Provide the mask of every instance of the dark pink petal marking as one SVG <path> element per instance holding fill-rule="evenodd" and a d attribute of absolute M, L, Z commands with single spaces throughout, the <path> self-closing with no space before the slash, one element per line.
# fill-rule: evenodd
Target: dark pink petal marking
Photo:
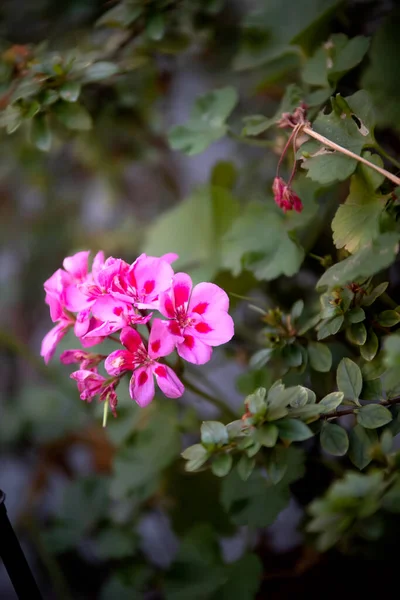
<path fill-rule="evenodd" d="M 144 285 L 144 290 L 146 294 L 147 295 L 152 293 L 155 287 L 155 281 L 153 280 L 148 280 L 150 281 L 146 281 Z"/>
<path fill-rule="evenodd" d="M 158 339 L 151 343 L 151 348 L 154 353 L 157 353 L 159 350 L 161 345 L 161 341 Z"/>
<path fill-rule="evenodd" d="M 201 302 L 192 309 L 192 313 L 193 312 L 200 314 L 204 314 L 208 306 L 208 303 L 206 302 Z"/>
<path fill-rule="evenodd" d="M 181 333 L 179 325 L 176 321 L 170 321 L 168 324 L 168 329 L 172 335 L 181 335 Z"/>
<path fill-rule="evenodd" d="M 158 376 L 166 378 L 167 376 L 167 371 L 165 367 L 161 365 L 157 367 L 156 366 L 155 372 Z"/>
<path fill-rule="evenodd" d="M 180 306 L 187 302 L 189 298 L 189 295 L 190 291 L 189 287 L 183 284 L 178 284 L 174 286 L 175 307 L 176 306 Z"/>
<path fill-rule="evenodd" d="M 184 344 L 190 349 L 192 349 L 194 347 L 195 343 L 194 337 L 190 335 L 185 335 L 184 338 Z"/>
<path fill-rule="evenodd" d="M 195 325 L 195 329 L 200 333 L 208 333 L 212 331 L 212 329 L 208 324 L 204 322 L 200 322 Z"/>
<path fill-rule="evenodd" d="M 146 372 L 144 371 L 142 371 L 139 376 L 138 378 L 138 382 L 137 382 L 139 386 L 141 386 L 145 384 L 148 379 L 148 376 Z"/>

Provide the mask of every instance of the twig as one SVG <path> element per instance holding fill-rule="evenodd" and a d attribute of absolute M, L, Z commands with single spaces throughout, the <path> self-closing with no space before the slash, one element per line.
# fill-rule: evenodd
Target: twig
<path fill-rule="evenodd" d="M 348 415 L 353 414 L 357 411 L 363 407 L 355 407 L 340 411 L 336 410 L 326 414 L 321 415 L 321 419 L 326 420 L 337 418 Z M 400 397 L 398 397 L 388 400 L 383 400 L 377 404 L 384 406 L 389 406 L 400 403 Z"/>
<path fill-rule="evenodd" d="M 322 143 L 323 145 L 331 148 L 367 166 L 376 171 L 382 175 L 386 178 L 390 180 L 398 186 L 400 185 L 400 178 L 394 175 L 388 171 L 370 162 L 362 157 L 343 147 L 323 136 L 314 131 L 309 125 L 303 125 L 302 131 L 306 134 Z"/>

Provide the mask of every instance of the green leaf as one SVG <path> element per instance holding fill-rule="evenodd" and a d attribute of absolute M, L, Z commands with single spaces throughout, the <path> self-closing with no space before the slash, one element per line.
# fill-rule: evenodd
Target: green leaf
<path fill-rule="evenodd" d="M 111 491 L 113 498 L 122 499 L 132 496 L 132 491 L 143 490 L 143 494 L 157 482 L 161 472 L 179 457 L 181 450 L 181 435 L 179 429 L 178 409 L 176 405 L 163 403 L 153 403 L 151 406 L 141 411 L 148 411 L 149 418 L 145 428 L 137 433 L 131 443 L 121 445 L 114 459 L 112 487 Z"/>
<path fill-rule="evenodd" d="M 383 395 L 382 385 L 380 378 L 369 381 L 363 381 L 363 388 L 361 394 L 362 398 L 367 401 L 372 401 L 381 400 Z"/>
<path fill-rule="evenodd" d="M 312 368 L 316 371 L 321 372 L 326 372 L 330 371 L 332 364 L 332 356 L 330 351 L 328 347 L 324 344 L 319 343 L 315 342 L 310 342 L 307 347 L 310 364 Z"/>
<path fill-rule="evenodd" d="M 370 277 L 388 266 L 393 262 L 398 250 L 398 243 L 399 235 L 396 233 L 384 233 L 377 240 L 367 243 L 356 253 L 329 268 L 322 276 L 317 284 L 317 290 L 326 287 L 330 288 L 338 286 L 343 286 L 362 277 Z"/>
<path fill-rule="evenodd" d="M 350 444 L 349 457 L 355 466 L 361 470 L 365 468 L 372 460 L 371 453 L 372 448 L 378 441 L 377 433 L 373 430 L 367 430 L 358 424 L 350 431 Z"/>
<path fill-rule="evenodd" d="M 0 111 L 0 128 L 3 127 L 6 129 L 7 134 L 10 134 L 14 132 L 18 129 L 22 122 L 22 117 L 21 110 L 19 106 L 12 105 L 8 105 L 6 109 Z"/>
<path fill-rule="evenodd" d="M 352 254 L 373 240 L 377 239 L 380 233 L 379 218 L 384 209 L 385 201 L 388 196 L 382 196 L 374 192 L 369 186 L 363 176 L 357 173 L 351 177 L 350 184 L 350 192 L 344 204 L 340 205 L 332 222 L 333 240 L 337 248 L 344 248 Z"/>
<path fill-rule="evenodd" d="M 228 443 L 228 434 L 225 425 L 217 421 L 204 421 L 201 426 L 201 440 L 204 445 L 222 445 Z"/>
<path fill-rule="evenodd" d="M 360 90 L 353 95 L 345 99 L 350 109 L 349 114 L 339 114 L 333 110 L 330 114 L 320 113 L 313 124 L 313 128 L 316 132 L 356 154 L 360 155 L 364 146 L 370 145 L 375 141 L 373 137 L 372 104 L 367 92 Z M 327 185 L 337 181 L 342 181 L 350 177 L 356 169 L 357 161 L 338 152 L 326 151 L 321 151 L 321 145 L 314 140 L 310 140 L 301 146 L 297 154 L 298 158 L 303 158 L 302 167 L 308 171 L 307 176 L 323 185 Z M 360 130 L 356 122 L 352 117 L 353 113 L 363 125 Z"/>
<path fill-rule="evenodd" d="M 334 34 L 305 64 L 302 74 L 302 80 L 310 85 L 321 86 L 329 86 L 328 79 L 335 82 L 348 71 L 352 69 L 360 63 L 368 49 L 369 45 L 369 39 L 363 36 L 357 36 L 349 40 L 347 36 L 343 34 Z"/>
<path fill-rule="evenodd" d="M 373 330 L 370 330 L 367 335 L 367 339 L 364 345 L 360 347 L 360 351 L 361 355 L 364 359 L 364 360 L 369 361 L 373 360 L 378 350 L 379 343 L 378 338 Z"/>
<path fill-rule="evenodd" d="M 282 358 L 285 363 L 288 367 L 292 367 L 295 368 L 301 366 L 303 362 L 303 357 L 302 348 L 300 345 L 293 343 L 295 344 L 289 344 L 283 347 L 281 353 Z"/>
<path fill-rule="evenodd" d="M 164 36 L 165 32 L 165 21 L 164 17 L 162 13 L 156 13 L 150 18 L 146 25 L 146 33 L 151 40 L 157 41 L 161 40 Z"/>
<path fill-rule="evenodd" d="M 338 315 L 330 319 L 324 321 L 319 325 L 318 330 L 317 336 L 318 340 L 324 339 L 331 335 L 335 335 L 340 329 L 344 321 L 344 315 Z"/>
<path fill-rule="evenodd" d="M 363 309 L 359 307 L 356 307 L 352 309 L 346 314 L 346 318 L 349 322 L 353 323 L 357 323 L 361 322 L 366 319 L 365 318 L 365 313 Z"/>
<path fill-rule="evenodd" d="M 218 600 L 254 600 L 260 585 L 260 581 L 262 576 L 263 568 L 260 558 L 254 554 L 246 554 L 238 560 L 228 565 L 227 570 L 227 582 L 218 590 L 217 594 Z"/>
<path fill-rule="evenodd" d="M 335 456 L 343 456 L 348 451 L 349 443 L 348 435 L 344 429 L 338 425 L 329 423 L 324 423 L 322 429 L 320 438 L 322 447 L 325 451 Z"/>
<path fill-rule="evenodd" d="M 373 98 L 375 106 L 379 107 L 376 117 L 378 124 L 382 127 L 390 127 L 394 123 L 398 123 L 400 118 L 400 91 L 398 87 L 396 79 L 392 74 L 396 72 L 400 47 L 399 31 L 400 17 L 400 9 L 390 12 L 388 16 L 383 22 L 376 32 L 373 38 L 369 55 L 369 64 L 364 73 L 361 83 L 362 86 L 369 91 Z"/>
<path fill-rule="evenodd" d="M 369 404 L 364 406 L 358 411 L 357 416 L 357 422 L 365 428 L 370 429 L 375 429 L 382 426 L 387 424 L 392 420 L 392 416 L 389 410 L 385 407 L 379 404 Z"/>
<path fill-rule="evenodd" d="M 345 399 L 357 402 L 361 392 L 362 386 L 362 376 L 361 371 L 357 364 L 352 361 L 348 358 L 343 358 L 339 364 L 337 372 L 337 383 L 339 391 L 343 392 Z"/>
<path fill-rule="evenodd" d="M 80 95 L 81 87 L 79 83 L 74 81 L 70 81 L 63 84 L 59 89 L 59 95 L 64 101 L 69 102 L 76 102 Z"/>
<path fill-rule="evenodd" d="M 320 39 L 320 31 L 324 29 L 328 20 L 334 16 L 335 9 L 340 3 L 336 0 L 303 0 L 301 4 L 297 3 L 293 4 L 290 0 L 262 5 L 247 15 L 243 23 L 243 28 L 242 40 L 239 52 L 234 61 L 234 68 L 238 70 L 253 69 L 274 61 L 290 53 L 295 53 L 296 49 L 293 45 L 309 46 L 315 39 Z"/>
<path fill-rule="evenodd" d="M 264 204 L 251 203 L 247 205 L 224 238 L 222 253 L 222 266 L 230 270 L 236 276 L 246 269 L 253 273 L 258 280 L 272 280 L 283 274 L 289 276 L 294 275 L 299 269 L 304 257 L 304 251 L 290 237 L 286 232 L 284 216 L 272 211 Z"/>
<path fill-rule="evenodd" d="M 385 327 L 392 327 L 396 325 L 400 322 L 400 314 L 394 310 L 386 310 L 380 313 L 379 314 L 377 320 L 379 324 Z"/>
<path fill-rule="evenodd" d="M 386 290 L 389 284 L 388 282 L 383 282 L 374 288 L 371 293 L 363 297 L 362 302 L 363 306 L 369 306 L 373 304 L 377 298 L 383 294 Z"/>
<path fill-rule="evenodd" d="M 382 353 L 379 353 L 371 362 L 367 362 L 362 365 L 362 371 L 363 379 L 369 381 L 379 378 L 386 370 L 386 365 L 384 364 L 383 357 Z"/>
<path fill-rule="evenodd" d="M 186 124 L 173 127 L 169 134 L 169 142 L 172 149 L 181 151 L 189 155 L 194 155 L 203 152 L 209 145 L 218 140 L 226 134 L 227 126 L 225 122 L 235 107 L 237 102 L 237 94 L 234 88 L 230 87 L 226 87 L 221 89 L 210 92 L 198 98 L 192 111 L 189 119 Z"/>
<path fill-rule="evenodd" d="M 248 409 L 253 415 L 264 415 L 266 411 L 267 405 L 265 400 L 266 392 L 265 388 L 258 388 L 255 392 L 247 397 L 245 402 Z"/>
<path fill-rule="evenodd" d="M 373 192 L 381 186 L 385 180 L 385 176 L 373 169 L 362 163 L 358 166 L 364 178 L 366 183 L 370 188 Z M 369 151 L 363 151 L 362 156 L 364 158 L 370 162 L 381 168 L 384 168 L 384 164 L 382 159 L 379 154 L 374 154 Z"/>
<path fill-rule="evenodd" d="M 51 147 L 52 137 L 47 118 L 47 116 L 43 114 L 38 114 L 31 122 L 30 137 L 32 142 L 34 146 L 43 151 L 48 152 Z"/>
<path fill-rule="evenodd" d="M 319 402 L 319 406 L 323 408 L 323 415 L 333 411 L 343 402 L 344 396 L 343 392 L 332 392 L 326 396 Z"/>
<path fill-rule="evenodd" d="M 293 305 L 291 309 L 291 317 L 294 322 L 298 320 L 301 316 L 303 312 L 304 308 L 304 301 L 300 299 L 299 298 Z"/>
<path fill-rule="evenodd" d="M 303 441 L 310 438 L 314 435 L 310 428 L 306 424 L 299 420 L 293 419 L 285 419 L 287 418 L 275 422 L 279 430 L 279 434 L 280 438 L 289 441 Z"/>
<path fill-rule="evenodd" d="M 243 454 L 240 459 L 237 465 L 237 471 L 241 479 L 246 482 L 252 473 L 255 466 L 255 462 L 254 458 L 250 458 L 245 454 Z"/>
<path fill-rule="evenodd" d="M 221 501 L 226 510 L 229 511 L 232 521 L 238 525 L 244 525 L 252 527 L 265 527 L 271 525 L 275 520 L 277 516 L 287 505 L 290 499 L 290 492 L 287 485 L 280 484 L 277 486 L 272 484 L 258 471 L 254 471 L 246 482 L 242 482 L 235 469 L 222 481 L 222 488 Z"/>
<path fill-rule="evenodd" d="M 257 136 L 264 132 L 276 124 L 281 118 L 283 113 L 287 112 L 292 113 L 301 103 L 304 99 L 304 91 L 295 84 L 289 84 L 286 89 L 279 106 L 274 116 L 269 118 L 262 115 L 255 115 L 244 117 L 244 127 L 242 131 L 242 136 Z"/>
<path fill-rule="evenodd" d="M 227 475 L 230 471 L 232 466 L 232 454 L 218 454 L 213 460 L 211 464 L 211 469 L 214 475 L 219 477 L 223 477 Z"/>
<path fill-rule="evenodd" d="M 210 455 L 206 448 L 201 444 L 196 444 L 189 447 L 182 453 L 182 457 L 188 461 L 185 465 L 185 470 L 190 472 L 195 471 L 202 466 L 203 466 L 208 459 Z"/>
<path fill-rule="evenodd" d="M 350 342 L 356 345 L 361 346 L 365 344 L 367 337 L 367 331 L 363 323 L 353 323 L 347 330 L 347 337 Z"/>
<path fill-rule="evenodd" d="M 86 82 L 96 82 L 111 77 L 117 73 L 119 69 L 117 65 L 111 62 L 104 61 L 100 61 L 95 63 L 90 66 L 85 70 L 83 80 Z"/>
<path fill-rule="evenodd" d="M 137 545 L 131 534 L 114 528 L 113 529 L 109 528 L 101 531 L 95 538 L 95 546 L 96 552 L 102 560 L 118 559 L 130 557 L 136 553 Z"/>
<path fill-rule="evenodd" d="M 213 186 L 205 186 L 200 188 L 184 201 L 162 214 L 148 230 L 143 250 L 148 255 L 159 256 L 172 251 L 177 253 L 180 257 L 174 264 L 175 269 L 189 271 L 195 282 L 212 280 L 215 275 L 220 268 L 224 257 L 224 248 L 222 239 L 239 213 L 239 204 L 236 198 L 225 188 Z M 197 227 L 192 228 L 195 222 Z"/>
<path fill-rule="evenodd" d="M 271 348 L 264 348 L 255 353 L 250 359 L 249 364 L 249 368 L 253 370 L 258 370 L 265 366 L 270 360 L 272 356 L 274 350 Z"/>
<path fill-rule="evenodd" d="M 209 524 L 200 524 L 191 528 L 185 535 L 182 541 L 177 555 L 165 578 L 165 600 L 186 600 L 190 598 L 210 598 L 226 581 L 226 568 L 222 561 L 216 533 Z M 140 599 L 146 594 L 142 593 Z M 203 574 L 208 573 L 206 578 Z"/>
<path fill-rule="evenodd" d="M 211 176 L 211 185 L 223 188 L 232 191 L 235 185 L 238 175 L 238 171 L 236 167 L 232 162 L 226 161 L 219 161 L 213 168 Z"/>
<path fill-rule="evenodd" d="M 54 113 L 60 122 L 69 129 L 86 131 L 92 128 L 92 120 L 90 115 L 83 106 L 76 103 L 59 102 L 54 105 Z"/>
<path fill-rule="evenodd" d="M 266 447 L 270 448 L 274 447 L 277 441 L 278 437 L 278 429 L 275 425 L 271 423 L 267 423 L 256 429 L 255 436 L 256 441 L 262 445 Z"/>
<path fill-rule="evenodd" d="M 385 338 L 384 343 L 384 359 L 385 365 L 389 368 L 400 368 L 400 334 L 393 334 Z"/>

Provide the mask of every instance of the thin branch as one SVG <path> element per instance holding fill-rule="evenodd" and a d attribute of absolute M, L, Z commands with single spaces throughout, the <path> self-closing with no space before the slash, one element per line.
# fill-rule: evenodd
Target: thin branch
<path fill-rule="evenodd" d="M 343 147 L 333 142 L 327 138 L 315 132 L 310 126 L 306 125 L 302 129 L 303 132 L 313 138 L 320 142 L 325 146 L 329 147 L 367 166 L 376 171 L 382 175 L 386 178 L 390 180 L 398 186 L 400 185 L 400 178 L 394 175 L 388 171 L 370 162 L 362 157 Z"/>
<path fill-rule="evenodd" d="M 361 407 L 353 407 L 348 409 L 341 411 L 336 410 L 326 414 L 320 416 L 322 420 L 328 420 L 356 413 Z M 400 403 L 400 396 L 389 400 L 383 400 L 377 404 L 384 406 L 389 406 Z"/>

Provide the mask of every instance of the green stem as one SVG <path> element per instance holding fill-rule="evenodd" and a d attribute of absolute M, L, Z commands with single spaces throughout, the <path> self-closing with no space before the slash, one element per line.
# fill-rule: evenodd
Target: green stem
<path fill-rule="evenodd" d="M 268 140 L 262 140 L 245 137 L 239 135 L 230 130 L 228 132 L 228 137 L 237 141 L 251 146 L 267 148 L 273 148 L 277 145 L 274 141 Z"/>
<path fill-rule="evenodd" d="M 396 159 L 387 153 L 377 141 L 373 146 L 380 154 L 395 166 L 399 169 L 400 169 L 400 162 Z"/>
<path fill-rule="evenodd" d="M 322 420 L 328 420 L 352 414 L 355 414 L 355 412 L 361 410 L 359 409 L 363 407 L 353 407 L 348 409 L 340 411 L 336 410 L 326 414 L 320 416 Z M 397 397 L 390 400 L 383 400 L 377 404 L 385 407 L 400 403 L 400 397 Z"/>
<path fill-rule="evenodd" d="M 220 399 L 210 395 L 199 388 L 184 377 L 181 376 L 180 378 L 186 389 L 194 393 L 203 398 L 218 408 L 229 418 L 236 420 L 237 416 L 234 411 L 221 400 Z"/>

